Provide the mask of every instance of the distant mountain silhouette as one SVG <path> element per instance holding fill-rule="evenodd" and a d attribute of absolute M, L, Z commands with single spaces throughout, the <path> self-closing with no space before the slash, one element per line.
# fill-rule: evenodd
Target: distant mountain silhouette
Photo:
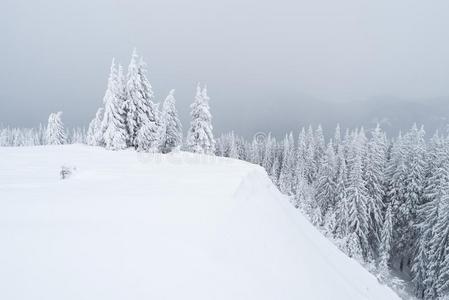
<path fill-rule="evenodd" d="M 242 107 L 234 111 L 234 124 L 229 124 L 229 120 L 219 120 L 219 112 L 216 112 L 218 127 L 236 131 L 238 133 L 248 137 L 257 132 L 270 132 L 280 137 L 285 133 L 291 131 L 297 132 L 303 126 L 322 124 L 325 134 L 329 137 L 333 135 L 335 126 L 339 122 L 343 133 L 346 127 L 353 128 L 363 126 L 367 130 L 371 129 L 379 122 L 384 130 L 390 135 L 395 136 L 401 131 L 406 131 L 415 123 L 424 126 L 428 137 L 432 135 L 436 129 L 446 131 L 449 123 L 449 98 L 437 98 L 424 100 L 412 100 L 389 97 L 375 97 L 364 101 L 342 102 L 326 101 L 307 96 L 296 97 L 277 95 L 259 95 L 261 100 L 255 106 L 253 102 L 242 101 Z M 279 100 L 266 101 L 267 98 Z M 218 107 L 212 106 L 213 111 Z"/>

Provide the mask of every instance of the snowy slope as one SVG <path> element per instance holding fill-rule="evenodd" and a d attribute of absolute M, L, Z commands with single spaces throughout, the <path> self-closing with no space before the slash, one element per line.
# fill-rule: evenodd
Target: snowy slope
<path fill-rule="evenodd" d="M 392 291 L 378 283 L 376 279 L 355 262 L 342 254 L 301 216 L 275 188 L 260 167 L 234 160 L 219 158 L 207 161 L 202 157 L 184 153 L 166 156 L 139 155 L 132 151 L 112 152 L 97 148 L 78 145 L 20 148 L 0 148 L 0 299 L 203 299 L 398 299 Z M 59 180 L 60 165 L 77 166 L 77 173 L 67 180 Z"/>

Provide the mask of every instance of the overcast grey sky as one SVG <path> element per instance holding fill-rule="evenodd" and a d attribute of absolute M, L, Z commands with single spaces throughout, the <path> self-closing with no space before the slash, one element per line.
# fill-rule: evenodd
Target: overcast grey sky
<path fill-rule="evenodd" d="M 175 88 L 178 105 L 185 126 L 188 119 L 188 106 L 194 95 L 196 81 L 208 83 L 215 124 L 218 131 L 234 128 L 238 131 L 251 131 L 264 122 L 271 126 L 301 123 L 293 119 L 296 111 L 308 110 L 315 98 L 326 101 L 358 101 L 384 95 L 403 98 L 449 97 L 449 0 L 382 0 L 246 1 L 242 0 L 208 1 L 159 0 L 155 1 L 115 0 L 106 1 L 86 0 L 0 0 L 0 123 L 16 126 L 31 126 L 45 121 L 50 111 L 64 110 L 64 121 L 70 125 L 84 125 L 92 118 L 103 97 L 111 58 L 116 57 L 126 68 L 134 45 L 148 63 L 151 82 L 158 100 L 163 99 L 171 88 Z M 279 118 L 270 124 L 265 120 L 272 111 Z M 288 116 L 290 123 L 282 123 L 283 116 Z M 255 111 L 246 111 L 253 106 Z"/>

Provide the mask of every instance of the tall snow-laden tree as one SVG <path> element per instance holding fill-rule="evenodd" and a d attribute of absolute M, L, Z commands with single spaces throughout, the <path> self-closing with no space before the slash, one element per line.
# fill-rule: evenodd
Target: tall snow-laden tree
<path fill-rule="evenodd" d="M 392 242 L 393 218 L 393 213 L 391 203 L 387 208 L 382 226 L 380 235 L 379 258 L 379 270 L 382 277 L 385 278 L 389 275 L 389 270 L 390 251 Z"/>
<path fill-rule="evenodd" d="M 250 146 L 249 161 L 252 163 L 260 165 L 262 164 L 262 155 L 263 147 L 262 143 L 266 141 L 260 141 L 256 138 L 258 137 L 254 137 L 252 141 Z"/>
<path fill-rule="evenodd" d="M 139 150 L 147 151 L 149 150 L 153 151 L 158 147 L 159 135 L 159 127 L 156 119 L 155 106 L 153 102 L 153 94 L 151 86 L 147 78 L 145 64 L 142 58 L 138 62 L 138 56 L 136 50 L 134 49 L 128 69 L 126 89 L 126 95 L 125 110 L 127 114 L 126 119 L 130 145 Z"/>
<path fill-rule="evenodd" d="M 158 134 L 159 130 L 155 123 L 146 120 L 140 128 L 137 136 L 136 143 L 137 150 L 141 151 L 158 152 L 159 143 L 160 139 Z"/>
<path fill-rule="evenodd" d="M 340 126 L 341 125 L 337 124 L 334 135 L 334 144 L 335 150 L 336 152 L 339 146 L 342 142 L 341 137 L 341 131 Z"/>
<path fill-rule="evenodd" d="M 236 138 L 233 131 L 231 131 L 231 132 L 228 139 L 228 155 L 231 159 L 232 158 L 238 159 L 239 157 L 238 145 L 237 144 Z"/>
<path fill-rule="evenodd" d="M 349 206 L 346 193 L 347 191 L 348 174 L 346 162 L 343 145 L 340 144 L 337 149 L 336 162 L 337 169 L 336 176 L 335 196 L 336 216 L 336 223 L 334 228 L 333 233 L 335 237 L 341 239 L 347 237 L 349 228 L 348 224 Z"/>
<path fill-rule="evenodd" d="M 433 230 L 433 236 L 431 241 L 430 250 L 429 264 L 426 283 L 427 283 L 427 287 L 425 291 L 425 295 L 426 299 L 443 299 L 449 295 L 449 184 L 443 187 L 443 195 L 441 198 L 439 203 L 438 214 Z"/>
<path fill-rule="evenodd" d="M 300 158 L 305 159 L 306 155 L 307 148 L 306 139 L 306 134 L 305 129 L 303 126 L 298 136 L 297 145 L 296 155 L 295 164 Z"/>
<path fill-rule="evenodd" d="M 104 109 L 103 108 L 99 108 L 96 113 L 95 117 L 89 124 L 86 141 L 87 139 L 87 144 L 93 146 L 102 146 L 103 144 L 103 140 L 102 121 Z"/>
<path fill-rule="evenodd" d="M 322 214 L 322 218 L 326 221 L 335 211 L 335 194 L 336 190 L 335 177 L 335 172 L 336 166 L 334 148 L 331 140 L 329 144 L 322 160 L 322 164 L 319 171 L 316 186 L 316 194 L 315 198 L 320 208 Z"/>
<path fill-rule="evenodd" d="M 288 195 L 293 195 L 293 183 L 294 171 L 295 155 L 293 134 L 291 133 L 285 136 L 283 144 L 283 150 L 281 168 L 279 179 L 280 189 L 282 192 Z"/>
<path fill-rule="evenodd" d="M 414 242 L 416 238 L 416 230 L 414 226 L 417 214 L 417 208 L 422 200 L 422 191 L 424 186 L 425 164 L 425 150 L 424 133 L 423 129 L 418 129 L 416 123 L 404 137 L 404 157 L 405 169 L 402 187 L 403 196 L 396 204 L 396 210 L 394 226 L 395 238 L 395 252 L 398 256 L 401 271 L 404 271 L 404 263 L 408 267 L 410 267 L 413 257 Z"/>
<path fill-rule="evenodd" d="M 317 168 L 317 164 L 315 155 L 316 151 L 316 146 L 314 134 L 313 130 L 311 126 L 309 126 L 306 136 L 306 146 L 305 161 L 306 167 L 305 165 L 306 171 L 305 171 L 308 181 L 309 185 L 310 184 L 314 182 L 316 178 Z"/>
<path fill-rule="evenodd" d="M 124 102 L 122 91 L 122 84 L 120 81 L 119 71 L 115 68 L 115 62 L 113 59 L 111 66 L 107 89 L 103 100 L 105 107 L 105 112 L 102 121 L 102 126 L 104 144 L 107 149 L 117 150 L 126 148 L 127 140 L 127 134 L 125 120 L 125 114 L 123 110 Z"/>
<path fill-rule="evenodd" d="M 369 217 L 367 208 L 368 196 L 366 187 L 366 183 L 363 177 L 362 162 L 362 148 L 361 141 L 359 138 L 354 145 L 354 155 L 348 181 L 348 185 L 346 193 L 347 197 L 349 211 L 348 214 L 348 229 L 349 233 L 348 248 L 348 255 L 358 258 L 363 257 L 364 260 L 367 260 L 369 254 L 368 247 L 368 227 Z"/>
<path fill-rule="evenodd" d="M 266 170 L 268 174 L 270 174 L 275 157 L 276 153 L 276 142 L 274 138 L 272 137 L 270 133 L 267 136 L 264 149 L 262 161 L 262 167 Z"/>
<path fill-rule="evenodd" d="M 165 100 L 162 107 L 161 118 L 161 123 L 160 146 L 163 153 L 167 153 L 175 150 L 179 150 L 182 144 L 182 126 L 178 116 L 178 113 L 176 109 L 175 104 L 174 90 L 171 90 L 169 94 Z"/>
<path fill-rule="evenodd" d="M 213 134 L 212 119 L 209 106 L 209 99 L 206 87 L 201 89 L 198 83 L 195 100 L 191 106 L 191 122 L 187 138 L 187 146 L 189 150 L 195 153 L 209 154 L 210 155 L 214 154 L 215 146 L 215 142 Z"/>
<path fill-rule="evenodd" d="M 368 198 L 368 210 L 370 218 L 369 219 L 369 233 L 368 237 L 370 246 L 370 250 L 373 257 L 377 256 L 377 251 L 379 246 L 380 234 L 382 227 L 382 222 L 384 192 L 386 159 L 386 138 L 379 125 L 372 131 L 372 135 L 367 145 L 368 149 L 366 153 L 366 161 L 364 171 L 364 176 L 366 183 Z"/>
<path fill-rule="evenodd" d="M 434 230 L 439 214 L 440 204 L 446 193 L 445 187 L 449 186 L 449 158 L 447 146 L 437 134 L 431 139 L 431 146 L 428 154 L 429 158 L 428 163 L 429 167 L 426 181 L 426 185 L 423 191 L 422 198 L 423 203 L 418 206 L 417 212 L 416 225 L 417 237 L 415 254 L 412 268 L 413 282 L 415 286 L 415 291 L 417 296 L 422 297 L 426 295 L 430 295 L 434 292 L 432 289 L 432 281 L 434 269 L 430 268 L 436 266 L 435 262 L 431 261 L 432 253 L 431 245 L 434 238 Z"/>
<path fill-rule="evenodd" d="M 318 225 L 322 223 L 321 212 L 319 207 L 314 199 L 313 195 L 313 191 L 312 187 L 308 183 L 308 181 L 305 175 L 306 167 L 305 159 L 303 157 L 299 157 L 296 165 L 295 174 L 295 188 L 293 202 L 296 208 L 299 208 L 310 220 L 314 225 Z"/>
<path fill-rule="evenodd" d="M 60 145 L 65 143 L 66 141 L 66 134 L 64 128 L 64 126 L 61 119 L 62 112 L 59 112 L 55 113 L 51 113 L 48 119 L 48 123 L 46 131 L 46 140 L 47 144 L 56 145 Z"/>
<path fill-rule="evenodd" d="M 317 130 L 316 128 L 314 137 L 315 145 L 315 154 L 314 158 L 315 164 L 315 168 L 316 172 L 319 172 L 319 168 L 321 167 L 322 160 L 325 154 L 326 148 L 326 146 L 323 131 L 321 125 L 318 125 Z"/>
<path fill-rule="evenodd" d="M 268 173 L 271 179 L 275 185 L 279 188 L 279 180 L 281 168 L 281 156 L 280 154 L 282 149 L 280 149 L 280 145 L 275 142 L 274 146 L 274 150 L 273 163 Z"/>
<path fill-rule="evenodd" d="M 398 269 L 402 272 L 404 265 L 403 257 L 400 257 L 403 248 L 402 241 L 402 234 L 401 230 L 402 226 L 402 221 L 398 216 L 398 210 L 400 206 L 404 201 L 405 189 L 405 179 L 407 170 L 406 163 L 406 153 L 404 143 L 404 139 L 401 132 L 393 145 L 391 151 L 390 158 L 387 164 L 386 174 L 387 180 L 387 194 L 385 198 L 386 205 L 392 205 L 393 214 L 393 236 L 390 251 L 391 262 L 399 263 Z"/>

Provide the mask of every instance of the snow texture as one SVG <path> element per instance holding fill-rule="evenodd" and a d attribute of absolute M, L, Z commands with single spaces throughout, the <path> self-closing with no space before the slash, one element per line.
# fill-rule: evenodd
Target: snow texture
<path fill-rule="evenodd" d="M 382 285 L 356 261 L 347 257 L 309 223 L 276 188 L 261 167 L 236 160 L 181 152 L 167 155 L 140 153 L 131 150 L 109 151 L 101 148 L 78 145 L 15 147 L 0 148 L 0 240 L 0 299 L 109 299 L 284 299 L 377 299 L 398 299 L 394 292 Z M 62 165 L 77 165 L 77 172 L 66 180 L 60 180 L 59 172 Z"/>

